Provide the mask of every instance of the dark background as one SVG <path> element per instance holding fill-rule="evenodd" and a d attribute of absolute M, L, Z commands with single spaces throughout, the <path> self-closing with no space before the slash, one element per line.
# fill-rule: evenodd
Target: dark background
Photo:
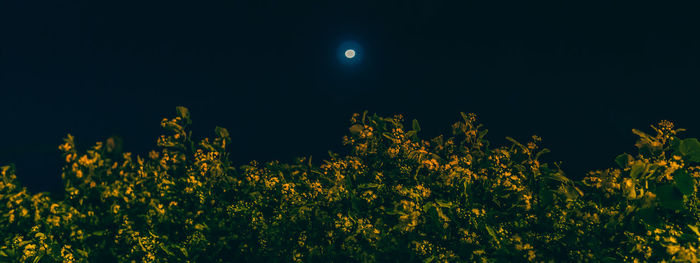
<path fill-rule="evenodd" d="M 544 138 L 543 146 L 552 149 L 545 161 L 563 161 L 563 169 L 575 180 L 587 171 L 612 167 L 614 155 L 635 152 L 632 127 L 652 132 L 649 126 L 665 118 L 688 130 L 683 136 L 700 137 L 697 97 L 700 41 L 697 5 L 665 4 L 572 2 L 560 3 L 517 3 L 493 1 L 443 1 L 429 0 L 363 1 L 235 1 L 179 3 L 175 1 L 0 1 L 0 164 L 16 163 L 19 179 L 35 191 L 60 189 L 61 159 L 57 147 L 68 132 L 74 135 L 81 150 L 114 134 L 124 138 L 124 149 L 142 155 L 154 148 L 162 117 L 173 117 L 177 104 L 191 108 L 195 137 L 212 137 L 215 125 L 228 128 L 233 138 L 232 158 L 236 166 L 254 160 L 291 162 L 294 157 L 313 155 L 316 163 L 328 157 L 327 151 L 342 152 L 341 137 L 346 134 L 351 114 L 365 110 L 387 116 L 402 114 L 409 120 L 418 118 L 423 129 L 422 139 L 449 133 L 451 124 L 460 120 L 459 112 L 474 112 L 490 131 L 488 137 L 496 146 L 506 144 L 505 135 L 525 142 L 534 133 Z M 347 40 L 361 44 L 362 62 L 351 66 L 338 59 L 338 47 Z"/>

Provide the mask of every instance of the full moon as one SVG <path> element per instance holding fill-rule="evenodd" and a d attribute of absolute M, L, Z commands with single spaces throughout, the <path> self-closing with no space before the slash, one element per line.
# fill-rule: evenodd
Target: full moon
<path fill-rule="evenodd" d="M 351 49 L 349 49 L 345 51 L 345 56 L 350 59 L 354 57 L 355 57 L 356 53 L 355 55 L 355 50 Z"/>
<path fill-rule="evenodd" d="M 345 41 L 340 43 L 334 53 L 339 63 L 343 65 L 348 70 L 353 69 L 351 68 L 359 67 L 367 54 L 359 43 L 352 41 Z"/>

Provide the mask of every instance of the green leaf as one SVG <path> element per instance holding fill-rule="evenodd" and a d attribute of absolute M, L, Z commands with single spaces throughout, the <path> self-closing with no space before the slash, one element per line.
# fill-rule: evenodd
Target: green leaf
<path fill-rule="evenodd" d="M 636 218 L 640 219 L 646 223 L 652 226 L 657 226 L 661 223 L 653 205 L 649 207 L 645 207 L 640 209 L 636 211 L 635 218 Z"/>
<path fill-rule="evenodd" d="M 406 136 L 413 139 L 417 139 L 417 131 L 413 130 L 406 132 Z"/>
<path fill-rule="evenodd" d="M 548 207 L 552 205 L 553 204 L 553 200 L 554 194 L 552 191 L 545 189 L 544 189 L 539 192 L 540 203 L 545 207 Z"/>
<path fill-rule="evenodd" d="M 646 140 L 650 141 L 653 139 L 649 135 L 641 131 L 636 129 L 632 129 L 632 132 L 637 135 Z"/>
<path fill-rule="evenodd" d="M 526 147 L 522 145 L 522 144 L 518 142 L 514 139 L 510 137 L 506 136 L 506 139 L 510 141 L 514 144 L 518 146 L 523 149 L 526 149 Z"/>
<path fill-rule="evenodd" d="M 388 215 L 404 215 L 407 214 L 401 211 L 397 210 L 393 209 L 395 210 L 391 210 L 384 212 Z M 429 208 L 431 207 L 426 207 L 424 204 L 424 211 L 429 211 Z"/>
<path fill-rule="evenodd" d="M 680 142 L 683 141 L 677 137 L 674 136 L 670 138 L 670 145 L 671 149 L 678 151 L 680 146 Z"/>
<path fill-rule="evenodd" d="M 215 132 L 218 136 L 222 138 L 226 138 L 230 136 L 230 135 L 227 129 L 222 127 L 216 126 L 215 128 Z"/>
<path fill-rule="evenodd" d="M 260 199 L 262 196 L 262 194 L 260 192 L 256 191 L 252 192 L 250 192 L 249 195 L 251 198 L 251 199 L 256 200 Z"/>
<path fill-rule="evenodd" d="M 577 187 L 574 185 L 570 185 L 569 187 L 569 191 L 574 192 L 574 190 L 577 195 L 576 194 L 576 198 L 584 196 L 583 190 L 582 192 L 578 187 Z"/>
<path fill-rule="evenodd" d="M 687 138 L 689 139 L 685 139 L 680 142 L 679 149 L 680 153 L 684 156 L 688 156 L 690 161 L 696 162 L 700 162 L 700 142 L 695 138 Z"/>
<path fill-rule="evenodd" d="M 632 161 L 633 160 L 632 156 L 626 153 L 625 153 L 618 155 L 615 159 L 615 161 L 618 165 L 621 168 L 625 168 L 627 165 L 627 163 Z"/>
<path fill-rule="evenodd" d="M 576 199 L 582 195 L 582 193 L 579 189 L 574 186 L 564 185 L 560 185 L 557 191 L 557 193 L 558 193 L 566 197 L 567 202 L 576 200 Z"/>
<path fill-rule="evenodd" d="M 178 113 L 178 116 L 185 120 L 187 124 L 191 124 L 190 114 L 189 110 L 185 107 L 181 106 L 177 106 L 176 108 Z"/>
<path fill-rule="evenodd" d="M 443 212 L 441 208 L 435 207 L 437 214 L 440 219 L 442 219 L 442 222 L 449 222 L 451 221 L 449 217 L 447 217 Z"/>
<path fill-rule="evenodd" d="M 328 152 L 329 156 L 332 159 L 330 160 L 334 160 L 338 158 L 338 154 L 337 153 L 333 153 L 330 149 Z M 329 163 L 331 162 L 327 162 L 325 159 L 324 162 L 325 160 L 328 164 Z"/>
<path fill-rule="evenodd" d="M 469 119 L 468 116 L 464 112 L 460 112 L 460 114 L 466 123 Z"/>
<path fill-rule="evenodd" d="M 688 195 L 692 194 L 695 190 L 695 180 L 691 177 L 690 177 L 686 171 L 682 170 L 677 170 L 677 171 L 673 173 L 673 177 L 675 186 L 678 188 L 683 195 Z"/>
<path fill-rule="evenodd" d="M 636 191 L 636 184 L 634 179 L 628 178 L 624 178 L 622 185 L 621 183 L 623 195 L 629 200 L 633 200 L 637 198 Z"/>
<path fill-rule="evenodd" d="M 657 187 L 656 194 L 662 206 L 669 209 L 675 210 L 679 210 L 683 208 L 683 197 L 681 193 L 674 185 L 670 184 L 664 184 Z"/>
<path fill-rule="evenodd" d="M 392 137 L 388 132 L 384 132 L 386 133 L 382 133 L 382 135 L 391 141 L 396 143 L 397 141 L 397 139 Z"/>
<path fill-rule="evenodd" d="M 413 119 L 412 124 L 412 128 L 417 132 L 421 131 L 421 128 L 417 120 L 415 119 Z"/>
<path fill-rule="evenodd" d="M 436 201 L 436 202 L 440 207 L 451 208 L 453 205 L 451 201 L 450 202 L 446 202 L 442 200 L 438 200 L 440 199 L 434 201 Z"/>
<path fill-rule="evenodd" d="M 486 134 L 487 136 L 488 130 L 489 129 L 485 129 L 483 130 L 478 132 L 478 139 L 482 139 Z"/>
<path fill-rule="evenodd" d="M 500 246 L 500 242 L 495 232 L 490 226 L 486 225 L 485 226 L 485 227 L 488 233 L 496 242 L 498 246 L 499 248 Z"/>
<path fill-rule="evenodd" d="M 643 162 L 641 160 L 637 160 L 632 166 L 630 174 L 631 178 L 636 179 L 638 178 L 638 176 L 644 173 L 647 167 L 647 165 Z"/>
<path fill-rule="evenodd" d="M 381 185 L 380 184 L 374 183 L 365 183 L 367 184 L 362 184 L 358 185 L 358 188 L 364 189 L 369 188 L 377 188 Z"/>
<path fill-rule="evenodd" d="M 691 224 L 687 225 L 695 234 L 695 235 L 700 237 L 700 231 L 699 231 L 697 226 L 693 225 L 689 225 Z"/>
<path fill-rule="evenodd" d="M 75 249 L 75 252 L 82 256 L 87 258 L 88 256 L 88 255 L 87 251 L 80 249 Z"/>
<path fill-rule="evenodd" d="M 569 183 L 571 180 L 565 176 L 563 175 L 561 171 L 556 171 L 558 172 L 549 173 L 546 175 L 542 177 L 545 178 L 552 180 L 558 181 L 564 183 Z"/>
<path fill-rule="evenodd" d="M 350 198 L 351 203 L 351 207 L 352 207 L 354 211 L 359 211 L 360 209 L 360 202 L 357 198 L 353 197 Z"/>
<path fill-rule="evenodd" d="M 423 211 L 426 212 L 430 211 L 432 207 L 433 208 L 434 207 L 434 203 L 430 202 L 428 202 L 423 205 Z"/>
<path fill-rule="evenodd" d="M 159 247 L 167 254 L 171 256 L 175 256 L 175 254 L 166 248 L 164 244 L 163 243 L 159 243 Z"/>
<path fill-rule="evenodd" d="M 552 152 L 549 150 L 550 149 L 544 148 L 535 155 L 535 160 L 538 160 L 541 155 L 546 154 Z"/>
<path fill-rule="evenodd" d="M 351 134 L 356 135 L 360 133 L 364 128 L 364 126 L 360 124 L 355 124 L 350 127 L 349 130 Z"/>

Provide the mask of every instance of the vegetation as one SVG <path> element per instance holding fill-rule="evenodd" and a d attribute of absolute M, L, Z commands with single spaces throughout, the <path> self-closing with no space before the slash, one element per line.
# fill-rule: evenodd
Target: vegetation
<path fill-rule="evenodd" d="M 452 136 L 420 140 L 418 122 L 414 120 L 409 131 L 400 115 L 389 118 L 355 114 L 343 143 L 349 150 L 347 157 L 332 153 L 321 166 L 311 164 L 311 158 L 297 158 L 293 164 L 251 162 L 240 167 L 233 167 L 226 153 L 232 142 L 226 129 L 217 127 L 214 138 L 193 142 L 188 109 L 178 106 L 176 118 L 161 120 L 166 133 L 157 140 L 158 149 L 145 158 L 118 152 L 113 139 L 98 143 L 85 152 L 76 151 L 74 138 L 69 134 L 60 148 L 66 161 L 62 174 L 66 196 L 58 200 L 45 193 L 32 194 L 18 185 L 13 166 L 3 166 L 0 192 L 0 260 L 15 262 L 278 262 L 590 262 L 628 262 L 698 261 L 700 240 L 697 180 L 700 176 L 700 143 L 696 138 L 680 139 L 671 122 L 663 121 L 653 127 L 655 136 L 634 130 L 639 137 L 637 155 L 621 154 L 614 160 L 620 167 L 590 172 L 581 182 L 568 179 L 557 163 L 539 163 L 538 158 L 549 151 L 538 146 L 541 139 L 535 135 L 525 144 L 508 137 L 512 145 L 491 148 L 473 114 L 462 114 L 462 120 L 452 125 Z"/>

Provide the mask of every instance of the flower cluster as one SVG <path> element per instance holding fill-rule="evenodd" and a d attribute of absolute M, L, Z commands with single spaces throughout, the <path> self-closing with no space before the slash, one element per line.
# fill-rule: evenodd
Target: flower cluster
<path fill-rule="evenodd" d="M 452 125 L 452 135 L 423 140 L 418 135 L 421 127 L 415 120 L 406 128 L 403 116 L 384 117 L 355 113 L 343 142 L 350 152 L 344 156 L 335 153 L 318 165 L 305 156 L 289 164 L 253 161 L 234 168 L 227 152 L 232 141 L 226 128 L 215 127 L 215 138 L 195 141 L 189 128 L 191 121 L 188 109 L 178 106 L 177 117 L 160 121 L 167 134 L 157 137 L 157 150 L 150 151 L 147 158 L 120 151 L 119 139 L 110 138 L 83 151 L 76 147 L 75 138 L 69 134 L 60 148 L 65 162 L 62 173 L 65 191 L 61 197 L 43 193 L 32 194 L 18 184 L 13 166 L 0 166 L 0 261 L 21 262 L 278 262 L 502 262 L 698 262 L 700 254 L 700 198 L 696 183 L 700 178 L 700 143 L 696 138 L 680 139 L 672 123 L 664 120 L 654 127 L 655 136 L 636 130 L 638 155 L 623 154 L 614 159 L 619 167 L 589 172 L 582 181 L 569 180 L 558 163 L 542 163 L 538 157 L 550 151 L 539 147 L 543 139 L 533 135 L 526 144 L 509 137 L 510 145 L 492 148 L 474 114 L 462 114 L 462 120 Z"/>

